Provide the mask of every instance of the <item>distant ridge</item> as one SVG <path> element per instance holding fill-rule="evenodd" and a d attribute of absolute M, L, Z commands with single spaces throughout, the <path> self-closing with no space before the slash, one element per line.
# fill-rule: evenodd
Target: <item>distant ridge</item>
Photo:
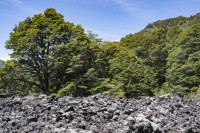
<path fill-rule="evenodd" d="M 146 32 L 150 32 L 156 30 L 156 29 L 166 27 L 164 28 L 168 29 L 173 26 L 176 25 L 183 28 L 184 27 L 190 26 L 194 24 L 194 23 L 198 23 L 200 20 L 200 13 L 198 13 L 189 17 L 179 16 L 174 18 L 170 18 L 163 20 L 159 20 L 155 22 L 149 24 L 141 31 L 139 32 L 143 33 Z"/>
<path fill-rule="evenodd" d="M 148 67 L 152 70 L 152 74 L 150 74 L 153 78 L 152 84 L 155 86 L 151 88 L 156 88 L 155 93 L 157 95 L 169 93 L 174 93 L 178 91 L 189 97 L 191 96 L 198 95 L 200 80 L 200 75 L 199 77 L 200 69 L 199 70 L 200 57 L 200 13 L 195 14 L 195 15 L 188 17 L 179 16 L 175 18 L 171 18 L 164 20 L 159 20 L 155 22 L 148 24 L 143 30 L 139 32 L 134 34 L 130 34 L 126 36 L 120 40 L 120 45 L 124 46 L 133 51 L 136 57 L 142 61 L 146 67 Z"/>

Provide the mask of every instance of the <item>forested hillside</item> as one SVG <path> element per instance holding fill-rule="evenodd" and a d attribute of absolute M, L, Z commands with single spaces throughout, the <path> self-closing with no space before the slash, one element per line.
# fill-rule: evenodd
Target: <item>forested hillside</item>
<path fill-rule="evenodd" d="M 128 35 L 123 38 L 118 42 L 103 42 L 97 35 L 90 32 L 85 32 L 81 25 L 76 25 L 70 22 L 66 22 L 61 14 L 57 13 L 55 9 L 49 8 L 42 14 L 37 14 L 19 23 L 14 29 L 10 35 L 9 39 L 6 44 L 6 48 L 14 51 L 11 55 L 11 60 L 5 62 L 4 67 L 0 69 L 0 90 L 3 92 L 8 92 L 18 91 L 24 93 L 44 93 L 49 95 L 54 94 L 58 95 L 85 96 L 98 93 L 102 93 L 118 97 L 131 97 L 162 95 L 160 94 L 181 92 L 186 96 L 198 95 L 200 88 L 200 14 L 189 17 L 178 17 L 152 23 L 140 32 Z"/>
<path fill-rule="evenodd" d="M 134 53 L 146 66 L 150 68 L 153 74 L 155 93 L 153 94 L 173 93 L 177 92 L 181 92 L 188 96 L 192 95 L 196 95 L 199 93 L 200 85 L 200 32 L 200 13 L 190 17 L 181 17 L 173 18 L 161 21 L 158 21 L 148 25 L 145 29 L 140 32 L 135 34 L 131 34 L 121 39 L 120 44 L 124 46 L 134 50 Z"/>

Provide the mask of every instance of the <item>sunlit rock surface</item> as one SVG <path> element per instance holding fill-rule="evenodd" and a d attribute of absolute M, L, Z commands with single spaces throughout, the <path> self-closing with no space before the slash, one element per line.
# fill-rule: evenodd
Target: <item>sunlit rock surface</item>
<path fill-rule="evenodd" d="M 140 99 L 126 99 L 124 98 L 116 100 L 101 94 L 81 98 L 61 97 L 40 95 L 36 97 L 34 96 L 25 96 L 27 97 L 14 96 L 0 95 L 0 133 L 66 133 L 200 133 L 200 100 L 193 98 L 189 100 L 185 100 L 180 96 L 165 95 L 158 98 L 148 97 L 143 97 Z"/>

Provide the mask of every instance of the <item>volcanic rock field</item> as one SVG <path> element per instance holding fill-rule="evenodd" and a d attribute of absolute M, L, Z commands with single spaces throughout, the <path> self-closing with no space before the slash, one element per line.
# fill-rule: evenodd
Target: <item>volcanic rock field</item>
<path fill-rule="evenodd" d="M 97 94 L 92 96 L 79 98 L 74 98 L 66 96 L 62 97 L 41 95 L 37 96 L 8 96 L 2 94 L 0 97 L 0 133 L 200 133 L 200 101 L 196 98 L 192 98 L 188 100 L 183 99 L 180 95 L 173 96 L 171 95 L 165 95 L 157 98 L 151 97 L 142 97 L 139 99 L 130 99 L 122 98 L 117 100 L 101 94 Z"/>

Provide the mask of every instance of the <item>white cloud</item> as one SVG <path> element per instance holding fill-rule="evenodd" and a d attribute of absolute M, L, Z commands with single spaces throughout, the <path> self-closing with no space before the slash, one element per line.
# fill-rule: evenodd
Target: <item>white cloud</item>
<path fill-rule="evenodd" d="M 24 3 L 20 0 L 10 0 L 12 1 L 20 4 Z"/>
<path fill-rule="evenodd" d="M 5 4 L 6 3 L 16 6 L 17 5 L 19 5 L 25 3 L 20 0 L 3 0 Z"/>
<path fill-rule="evenodd" d="M 96 0 L 99 2 L 106 4 L 116 4 L 114 5 L 118 6 L 124 11 L 128 13 L 134 17 L 139 19 L 144 20 L 149 22 L 150 21 L 155 21 L 156 19 L 154 11 L 149 9 L 149 5 L 147 4 L 147 0 Z"/>
<path fill-rule="evenodd" d="M 3 0 L 3 2 L 1 3 L 0 4 L 8 4 L 9 5 L 17 8 L 27 13 L 36 14 L 34 13 L 38 13 L 41 11 L 35 10 L 37 9 L 31 8 L 31 7 L 26 4 L 28 3 L 21 1 L 23 0 Z"/>
<path fill-rule="evenodd" d="M 146 5 L 145 0 L 133 0 L 135 1 L 131 0 L 111 0 L 112 2 L 117 4 L 124 10 L 130 13 L 137 13 L 144 12 L 145 7 Z"/>
<path fill-rule="evenodd" d="M 119 5 L 126 10 L 130 12 L 135 12 L 138 8 L 136 4 L 137 3 L 134 3 L 128 0 L 110 0 L 113 2 Z"/>
<path fill-rule="evenodd" d="M 128 11 L 129 12 L 135 12 L 138 8 L 137 3 L 135 0 L 134 2 L 130 0 L 97 0 L 97 1 L 105 4 L 112 3 L 113 3 L 119 6 L 124 10 Z"/>

